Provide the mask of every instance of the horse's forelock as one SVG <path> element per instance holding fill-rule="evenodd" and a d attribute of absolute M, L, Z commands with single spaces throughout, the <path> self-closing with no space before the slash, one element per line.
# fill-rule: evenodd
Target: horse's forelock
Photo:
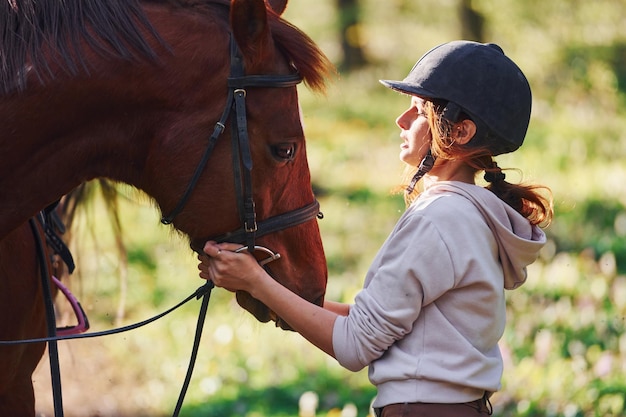
<path fill-rule="evenodd" d="M 334 66 L 326 56 L 319 48 L 310 37 L 294 26 L 279 17 L 271 15 L 271 29 L 277 46 L 281 50 L 297 69 L 308 87 L 315 91 L 324 92 L 327 79 L 334 74 L 335 70 Z"/>

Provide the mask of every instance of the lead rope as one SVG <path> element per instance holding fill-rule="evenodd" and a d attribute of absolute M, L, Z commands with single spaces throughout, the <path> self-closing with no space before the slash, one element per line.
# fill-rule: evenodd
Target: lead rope
<path fill-rule="evenodd" d="M 176 310 L 194 298 L 199 299 L 207 292 L 211 290 L 213 286 L 212 282 L 208 282 L 196 290 L 186 298 L 171 308 L 148 319 L 126 326 L 98 332 L 90 332 L 78 334 L 64 335 L 58 335 L 54 337 L 48 337 L 28 339 L 10 340 L 0 340 L 0 346 L 41 343 L 48 343 L 52 341 L 61 341 L 101 337 L 118 334 L 134 330 L 154 322 L 160 319 Z"/>
<path fill-rule="evenodd" d="M 48 342 L 48 346 L 52 389 L 54 412 L 55 417 L 64 417 L 59 356 L 58 351 L 58 341 L 62 340 L 101 336 L 134 329 L 154 321 L 184 304 L 194 297 L 202 300 L 195 332 L 194 341 L 186 374 L 173 415 L 173 417 L 178 417 L 184 401 L 193 373 L 196 361 L 211 294 L 214 284 L 209 280 L 192 295 L 171 309 L 162 314 L 140 323 L 111 331 L 67 336 L 57 336 L 55 314 L 52 295 L 49 280 L 50 274 L 44 244 L 38 227 L 34 218 L 30 218 L 29 223 L 33 233 L 39 262 L 42 281 L 42 287 L 46 313 L 46 321 L 48 337 L 39 339 L 21 340 L 15 342 L 22 343 Z M 45 220 L 42 215 L 40 219 L 42 225 Z"/>
<path fill-rule="evenodd" d="M 202 301 L 198 318 L 192 351 L 189 362 L 184 382 L 180 392 L 179 397 L 172 417 L 178 417 L 183 404 L 184 400 L 193 372 L 201 339 L 203 329 L 211 293 L 211 291 L 214 287 L 213 282 L 207 280 L 202 297 Z"/>
<path fill-rule="evenodd" d="M 48 342 L 48 349 L 53 399 L 54 413 L 55 417 L 64 417 L 62 398 L 62 392 L 58 346 L 56 338 L 56 321 L 54 308 L 49 280 L 50 275 L 44 245 L 39 228 L 36 223 L 35 218 L 31 218 L 29 222 L 33 235 L 39 261 L 43 295 L 46 314 L 46 324 L 48 336 L 53 339 Z M 45 221 L 42 215 L 41 222 Z"/>

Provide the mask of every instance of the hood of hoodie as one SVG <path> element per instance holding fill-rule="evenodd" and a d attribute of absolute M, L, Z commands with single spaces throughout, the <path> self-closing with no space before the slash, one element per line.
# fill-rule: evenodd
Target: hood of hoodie
<path fill-rule="evenodd" d="M 546 236 L 541 228 L 532 224 L 524 217 L 490 191 L 480 186 L 453 181 L 436 183 L 425 191 L 425 194 L 433 195 L 451 192 L 463 196 L 473 203 L 481 213 L 489 227 L 493 232 L 498 245 L 500 259 L 504 274 L 504 288 L 509 289 L 514 289 L 522 285 L 527 277 L 527 266 L 533 263 L 539 256 L 539 252 L 546 242 Z"/>

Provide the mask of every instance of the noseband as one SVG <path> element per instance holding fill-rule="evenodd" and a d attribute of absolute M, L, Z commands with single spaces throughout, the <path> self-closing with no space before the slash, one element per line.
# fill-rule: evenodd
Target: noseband
<path fill-rule="evenodd" d="M 220 119 L 216 124 L 203 155 L 184 193 L 176 206 L 169 215 L 162 217 L 161 222 L 165 224 L 171 224 L 176 216 L 182 211 L 195 187 L 210 157 L 219 137 L 224 130 L 227 120 L 231 115 L 232 135 L 232 149 L 238 211 L 242 227 L 234 231 L 215 237 L 207 239 L 219 242 L 227 241 L 245 244 L 250 253 L 260 249 L 271 254 L 269 260 L 278 259 L 278 254 L 274 254 L 267 249 L 254 245 L 257 237 L 295 226 L 308 221 L 320 215 L 318 202 L 316 201 L 304 207 L 257 222 L 252 189 L 252 161 L 247 124 L 246 103 L 247 88 L 285 88 L 295 86 L 303 80 L 297 72 L 286 75 L 245 75 L 243 58 L 235 41 L 231 37 L 230 46 L 230 75 L 228 79 L 228 96 L 225 108 Z M 192 242 L 192 250 L 202 254 L 202 247 Z"/>

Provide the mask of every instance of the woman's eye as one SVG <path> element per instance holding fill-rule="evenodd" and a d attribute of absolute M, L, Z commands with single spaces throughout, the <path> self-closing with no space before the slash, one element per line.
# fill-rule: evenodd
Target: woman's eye
<path fill-rule="evenodd" d="M 279 144 L 272 147 L 274 157 L 283 161 L 288 161 L 292 160 L 295 156 L 296 148 L 295 144 L 291 143 L 282 143 L 284 144 Z"/>

